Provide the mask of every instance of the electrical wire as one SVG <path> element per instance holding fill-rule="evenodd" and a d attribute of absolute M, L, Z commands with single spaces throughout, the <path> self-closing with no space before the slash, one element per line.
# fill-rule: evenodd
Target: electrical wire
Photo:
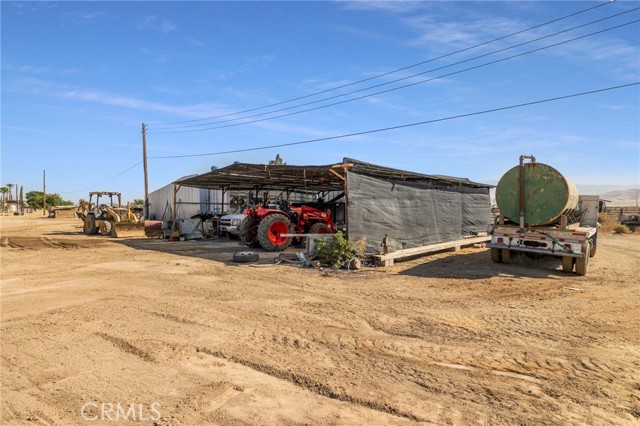
<path fill-rule="evenodd" d="M 424 83 L 458 74 L 492 65 L 523 56 L 582 39 L 639 22 L 640 20 L 636 20 L 588 34 L 552 44 L 528 51 L 482 64 L 438 76 L 385 90 L 345 100 L 307 109 L 279 115 L 272 117 L 264 118 L 241 123 L 195 129 L 174 131 L 156 132 L 151 132 L 154 134 L 164 134 L 187 133 L 214 130 L 222 128 L 234 127 L 249 124 L 290 116 L 355 101 L 373 96 L 390 92 Z"/>
<path fill-rule="evenodd" d="M 112 181 L 130 171 L 143 162 L 138 160 L 138 162 L 129 167 L 116 175 L 104 181 L 86 188 L 76 190 L 72 191 L 58 191 L 51 189 L 54 192 L 62 194 L 69 194 L 83 192 L 95 188 Z"/>
<path fill-rule="evenodd" d="M 435 123 L 486 114 L 529 106 L 583 96 L 640 85 L 640 81 L 632 83 L 609 87 L 578 93 L 539 100 L 513 105 L 468 113 L 441 118 L 388 127 L 334 136 L 302 141 L 249 148 L 208 153 L 178 155 L 170 156 L 149 156 L 148 159 L 165 159 L 182 158 L 199 157 L 219 155 L 252 151 L 314 143 L 351 137 L 382 132 Z"/>
<path fill-rule="evenodd" d="M 167 126 L 221 118 L 229 116 L 241 114 L 280 105 L 291 102 L 304 99 L 326 93 L 343 88 L 348 87 L 383 77 L 392 74 L 412 68 L 442 59 L 487 45 L 517 35 L 584 13 L 614 3 L 616 0 L 611 0 L 552 20 L 503 36 L 462 49 L 437 57 L 433 58 L 370 77 L 353 82 L 340 85 L 314 93 L 258 107 L 211 117 L 181 121 L 149 124 L 152 126 Z"/>
<path fill-rule="evenodd" d="M 176 127 L 167 131 L 158 131 L 152 132 L 153 134 L 176 133 L 182 132 L 174 129 L 197 127 L 213 125 L 242 120 L 272 114 L 318 103 L 342 97 L 385 86 L 398 82 L 403 81 L 461 64 L 509 50 L 529 44 L 564 33 L 571 31 L 628 13 L 635 11 L 640 9 L 640 7 L 632 9 L 574 27 L 541 37 L 487 53 L 419 73 L 364 88 L 305 103 L 252 115 L 219 121 L 210 123 L 194 124 Z M 193 131 L 210 130 L 233 126 L 220 126 L 216 127 L 210 127 L 193 130 Z M 387 91 L 370 94 L 366 96 L 349 100 L 349 102 L 356 100 L 386 92 Z M 290 114 L 288 114 L 267 118 L 267 120 L 285 117 Z M 300 111 L 289 115 L 293 115 L 314 110 L 317 108 Z M 408 87 L 415 84 L 400 86 L 392 90 L 397 90 Z M 247 121 L 236 125 L 244 125 L 254 123 L 257 121 Z M 341 103 L 334 103 L 322 106 L 322 108 L 336 105 Z M 475 68 L 470 68 L 460 71 L 462 72 L 474 69 Z M 424 80 L 416 84 L 421 84 L 430 80 Z M 537 50 L 526 52 L 531 54 Z M 514 56 L 506 59 L 510 59 L 518 56 Z M 575 39 L 569 41 L 575 41 Z"/>

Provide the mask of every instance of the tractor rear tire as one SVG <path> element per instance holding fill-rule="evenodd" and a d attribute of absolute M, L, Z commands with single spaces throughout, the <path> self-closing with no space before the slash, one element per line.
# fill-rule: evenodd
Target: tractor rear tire
<path fill-rule="evenodd" d="M 288 217 L 283 214 L 274 213 L 267 216 L 262 220 L 258 226 L 257 236 L 262 248 L 268 251 L 280 251 L 286 249 L 292 242 L 292 237 L 282 237 L 281 234 L 290 233 L 291 231 L 291 223 Z"/>
<path fill-rule="evenodd" d="M 86 235 L 93 235 L 97 234 L 98 230 L 95 217 L 93 214 L 90 214 L 86 216 L 84 223 L 83 230 Z"/>
<path fill-rule="evenodd" d="M 330 234 L 331 232 L 331 228 L 327 224 L 322 222 L 318 222 L 311 226 L 310 230 L 309 228 L 309 233 L 312 234 Z"/>
<path fill-rule="evenodd" d="M 246 216 L 241 222 L 239 226 L 239 236 L 242 243 L 249 246 L 254 247 L 258 245 L 257 234 L 257 224 L 252 216 Z"/>
<path fill-rule="evenodd" d="M 111 235 L 113 226 L 112 223 L 106 220 L 104 220 L 100 222 L 99 231 L 101 235 L 105 236 L 109 236 Z"/>

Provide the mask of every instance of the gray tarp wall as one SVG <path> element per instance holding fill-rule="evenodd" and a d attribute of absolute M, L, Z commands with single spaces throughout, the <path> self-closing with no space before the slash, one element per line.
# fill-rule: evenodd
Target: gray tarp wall
<path fill-rule="evenodd" d="M 367 237 L 367 251 L 380 252 L 382 239 L 388 234 L 390 251 L 461 239 L 475 231 L 486 231 L 491 218 L 489 189 L 459 186 L 451 187 L 441 186 L 436 188 L 432 183 L 418 183 L 384 180 L 349 172 L 347 176 L 348 198 L 348 229 L 350 239 L 357 240 L 362 237 Z"/>

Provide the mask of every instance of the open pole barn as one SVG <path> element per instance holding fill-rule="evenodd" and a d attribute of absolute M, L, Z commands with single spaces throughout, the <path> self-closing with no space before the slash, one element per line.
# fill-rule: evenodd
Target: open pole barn
<path fill-rule="evenodd" d="M 177 194 L 180 188 L 188 187 L 222 191 L 223 196 L 231 191 L 245 192 L 257 196 L 268 193 L 271 199 L 284 199 L 331 210 L 338 229 L 344 229 L 350 239 L 355 240 L 366 237 L 369 251 L 380 251 L 380 247 L 386 236 L 387 249 L 393 251 L 459 240 L 486 230 L 490 221 L 490 185 L 470 181 L 469 179 L 438 175 L 429 175 L 390 168 L 372 164 L 345 157 L 342 162 L 337 164 L 304 166 L 237 163 L 204 174 L 187 177 L 173 183 L 173 193 Z M 174 195 L 173 212 L 178 198 Z"/>

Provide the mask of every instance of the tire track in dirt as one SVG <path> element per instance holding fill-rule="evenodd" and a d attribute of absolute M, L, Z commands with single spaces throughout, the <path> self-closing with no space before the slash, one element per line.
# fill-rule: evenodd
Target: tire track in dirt
<path fill-rule="evenodd" d="M 0 247 L 9 249 L 28 250 L 59 249 L 80 249 L 91 248 L 106 244 L 107 242 L 103 240 L 93 239 L 82 240 L 70 239 L 52 239 L 48 237 L 32 237 L 10 236 L 3 236 L 0 240 Z"/>
<path fill-rule="evenodd" d="M 150 354 L 143 350 L 135 346 L 128 341 L 124 339 L 117 337 L 101 332 L 97 332 L 94 334 L 100 337 L 112 344 L 119 349 L 127 353 L 129 353 L 141 358 L 146 361 L 151 362 L 155 362 L 155 359 Z"/>
<path fill-rule="evenodd" d="M 282 370 L 266 364 L 256 362 L 220 351 L 213 350 L 203 347 L 196 347 L 196 351 L 221 359 L 243 365 L 254 370 L 288 382 L 319 395 L 330 398 L 359 405 L 368 408 L 383 412 L 414 421 L 427 421 L 415 415 L 388 404 L 366 400 L 336 391 L 329 386 L 305 376 L 288 371 Z"/>

